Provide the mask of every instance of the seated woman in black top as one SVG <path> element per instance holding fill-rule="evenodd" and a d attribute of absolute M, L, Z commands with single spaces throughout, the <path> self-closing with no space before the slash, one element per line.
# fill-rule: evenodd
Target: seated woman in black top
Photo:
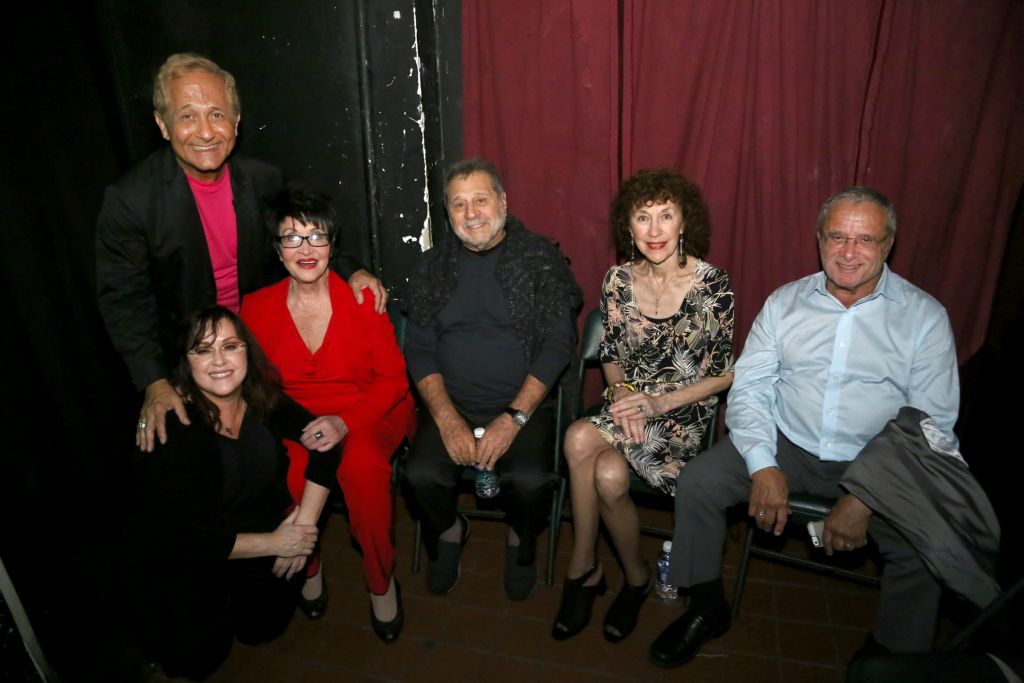
<path fill-rule="evenodd" d="M 172 413 L 167 416 L 168 442 L 139 457 L 141 477 L 133 518 L 140 585 L 132 599 L 140 611 L 140 632 L 146 647 L 169 675 L 202 678 L 210 674 L 225 660 L 234 638 L 249 645 L 270 641 L 284 632 L 292 615 L 304 572 L 300 572 L 317 539 L 316 524 L 341 457 L 337 448 L 318 451 L 315 430 L 306 429 L 314 416 L 280 392 L 264 355 L 239 317 L 223 307 L 210 307 L 190 317 L 175 379 L 185 396 L 192 426 L 183 426 Z M 288 462 L 282 438 L 300 441 L 310 449 L 305 491 L 299 506 L 290 511 L 291 499 L 286 483 Z"/>

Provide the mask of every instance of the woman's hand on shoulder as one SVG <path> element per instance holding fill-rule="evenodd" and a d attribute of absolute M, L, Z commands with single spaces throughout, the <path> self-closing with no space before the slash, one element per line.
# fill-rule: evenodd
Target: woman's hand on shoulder
<path fill-rule="evenodd" d="M 336 446 L 343 441 L 349 430 L 347 425 L 341 417 L 336 415 L 325 415 L 317 418 L 307 424 L 302 433 L 300 441 L 307 449 L 325 452 Z"/>

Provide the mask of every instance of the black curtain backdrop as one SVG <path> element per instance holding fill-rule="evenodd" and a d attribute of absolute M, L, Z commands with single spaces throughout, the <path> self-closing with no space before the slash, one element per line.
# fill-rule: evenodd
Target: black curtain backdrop
<path fill-rule="evenodd" d="M 439 186 L 439 168 L 459 151 L 461 123 L 458 108 L 458 2 L 451 0 L 402 0 L 398 3 L 299 1 L 289 3 L 205 2 L 198 0 L 97 0 L 20 6 L 17 25 L 4 40 L 5 132 L 0 138 L 0 210 L 8 240 L 0 251 L 0 303 L 3 307 L 3 446 L 0 450 L 0 552 L 49 660 L 63 680 L 132 681 L 141 662 L 120 607 L 127 599 L 123 569 L 134 544 L 120 532 L 132 481 L 133 429 L 141 400 L 107 337 L 95 305 L 94 224 L 106 185 L 162 143 L 151 115 L 151 82 L 157 68 L 170 52 L 197 51 L 217 60 L 237 77 L 244 109 L 238 151 L 279 165 L 287 178 L 308 181 L 332 195 L 342 218 L 343 245 L 382 275 L 396 296 L 420 253 L 420 237 L 430 226 L 424 188 Z"/>

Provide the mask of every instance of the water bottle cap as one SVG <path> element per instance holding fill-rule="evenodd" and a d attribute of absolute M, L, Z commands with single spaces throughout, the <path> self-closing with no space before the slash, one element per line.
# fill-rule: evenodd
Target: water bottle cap
<path fill-rule="evenodd" d="M 473 434 L 476 439 L 480 439 L 484 437 L 485 433 L 485 428 L 481 427 L 477 427 L 473 429 Z"/>
<path fill-rule="evenodd" d="M 672 548 L 672 541 L 664 541 L 662 547 L 662 551 L 666 553 L 670 553 Z"/>

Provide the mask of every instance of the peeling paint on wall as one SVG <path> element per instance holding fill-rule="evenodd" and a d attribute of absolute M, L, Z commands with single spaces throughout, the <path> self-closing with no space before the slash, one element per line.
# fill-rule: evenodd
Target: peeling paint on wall
<path fill-rule="evenodd" d="M 429 206 L 428 175 L 425 130 L 426 125 L 423 105 L 422 74 L 422 64 L 419 51 L 419 43 L 416 7 L 413 3 L 413 19 L 412 23 L 414 35 L 413 44 L 417 89 L 418 103 L 417 107 L 418 115 L 416 122 L 420 130 L 423 167 L 423 188 L 424 216 L 423 227 L 419 239 L 421 251 L 426 251 L 433 246 Z"/>

